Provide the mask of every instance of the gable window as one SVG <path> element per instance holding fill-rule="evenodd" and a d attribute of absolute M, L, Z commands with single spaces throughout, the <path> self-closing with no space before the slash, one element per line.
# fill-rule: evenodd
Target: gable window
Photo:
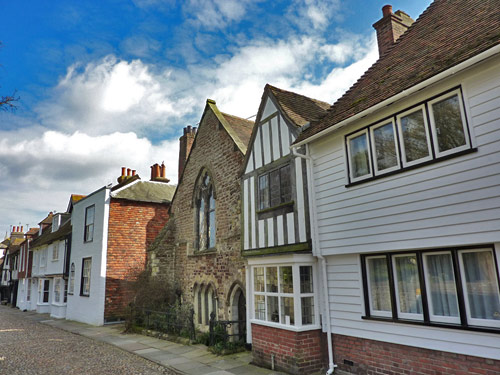
<path fill-rule="evenodd" d="M 288 164 L 280 168 L 271 171 L 259 176 L 258 182 L 259 186 L 259 210 L 265 209 L 278 206 L 281 204 L 290 202 L 292 198 L 291 177 L 290 165 Z"/>
<path fill-rule="evenodd" d="M 298 327 L 303 326 L 314 325 L 316 321 L 315 299 L 313 285 L 313 265 L 294 265 L 280 265 L 258 266 L 253 266 L 253 318 L 257 320 L 281 325 Z"/>
<path fill-rule="evenodd" d="M 196 208 L 197 224 L 197 250 L 204 250 L 214 248 L 216 243 L 216 213 L 215 194 L 212 181 L 208 172 L 205 172 L 201 178 L 201 182 L 198 187 Z"/>
<path fill-rule="evenodd" d="M 74 293 L 75 275 L 75 265 L 73 262 L 70 267 L 69 282 L 68 294 L 72 294 Z"/>
<path fill-rule="evenodd" d="M 84 242 L 91 242 L 93 239 L 94 230 L 94 226 L 95 206 L 93 205 L 86 208 L 85 215 L 84 239 Z"/>
<path fill-rule="evenodd" d="M 89 296 L 90 294 L 90 283 L 91 271 L 92 259 L 90 258 L 84 258 L 82 262 L 81 288 L 80 293 L 80 295 L 85 296 Z"/>
<path fill-rule="evenodd" d="M 401 170 L 464 151 L 469 150 L 471 146 L 461 92 L 459 87 L 416 106 L 396 114 L 389 118 L 346 136 L 346 152 L 349 170 L 349 182 L 353 183 L 365 180 L 391 172 Z"/>
<path fill-rule="evenodd" d="M 388 254 L 363 257 L 363 275 L 366 303 L 366 317 L 390 318 L 396 321 L 419 321 L 423 324 L 434 325 L 445 324 L 449 326 L 471 327 L 478 329 L 487 327 L 500 329 L 500 303 L 499 276 L 494 253 L 492 248 L 478 248 L 474 249 L 451 249 L 419 251 L 414 253 Z"/>

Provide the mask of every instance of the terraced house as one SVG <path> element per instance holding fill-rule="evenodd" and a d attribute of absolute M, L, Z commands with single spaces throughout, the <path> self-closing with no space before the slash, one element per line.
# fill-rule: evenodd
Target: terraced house
<path fill-rule="evenodd" d="M 328 333 L 330 369 L 336 363 L 341 370 L 351 373 L 381 373 L 498 374 L 500 367 L 500 298 L 499 287 L 500 229 L 500 15 L 498 1 L 458 1 L 436 0 L 414 23 L 403 11 L 392 12 L 390 5 L 383 8 L 383 18 L 374 25 L 378 34 L 380 58 L 328 111 L 326 115 L 301 133 L 291 148 L 306 148 L 307 162 L 312 171 L 308 186 L 311 199 L 311 223 L 314 253 L 326 258 L 324 292 L 323 330 Z"/>

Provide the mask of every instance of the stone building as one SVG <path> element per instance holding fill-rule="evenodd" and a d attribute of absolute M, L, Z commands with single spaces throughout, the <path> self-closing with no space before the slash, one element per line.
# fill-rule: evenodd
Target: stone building
<path fill-rule="evenodd" d="M 242 166 L 253 126 L 253 122 L 220 112 L 213 100 L 207 100 L 198 130 L 191 127 L 184 128 L 184 135 L 180 138 L 179 177 L 178 186 L 171 205 L 169 221 L 149 251 L 150 263 L 153 275 L 165 278 L 185 303 L 193 303 L 195 314 L 195 321 L 200 329 L 207 327 L 211 311 L 215 313 L 219 319 L 244 320 L 246 311 L 245 288 L 245 271 L 244 262 L 241 256 L 240 220 L 241 202 L 239 173 Z M 239 329 L 243 332 L 243 324 Z"/>

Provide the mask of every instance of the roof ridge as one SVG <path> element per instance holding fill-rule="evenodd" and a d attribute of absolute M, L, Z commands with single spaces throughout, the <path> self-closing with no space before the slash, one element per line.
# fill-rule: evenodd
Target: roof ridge
<path fill-rule="evenodd" d="M 286 90 L 281 88 L 279 88 L 268 83 L 265 85 L 268 86 L 271 90 L 274 89 L 279 91 L 283 93 L 289 93 L 298 96 L 306 98 L 313 101 L 321 103 L 330 105 L 329 103 L 324 101 L 307 96 L 290 90 Z"/>
<path fill-rule="evenodd" d="M 247 121 L 251 123 L 254 123 L 254 121 L 250 120 L 247 119 L 242 117 L 230 114 L 220 111 L 221 114 L 225 116 L 228 116 L 242 120 Z"/>

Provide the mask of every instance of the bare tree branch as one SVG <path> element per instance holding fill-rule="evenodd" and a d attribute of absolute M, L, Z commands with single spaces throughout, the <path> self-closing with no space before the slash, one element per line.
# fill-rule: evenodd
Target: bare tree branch
<path fill-rule="evenodd" d="M 16 90 L 12 95 L 2 96 L 0 96 L 0 110 L 7 111 L 12 111 L 16 109 L 16 105 L 19 100 L 19 96 L 16 96 Z"/>

